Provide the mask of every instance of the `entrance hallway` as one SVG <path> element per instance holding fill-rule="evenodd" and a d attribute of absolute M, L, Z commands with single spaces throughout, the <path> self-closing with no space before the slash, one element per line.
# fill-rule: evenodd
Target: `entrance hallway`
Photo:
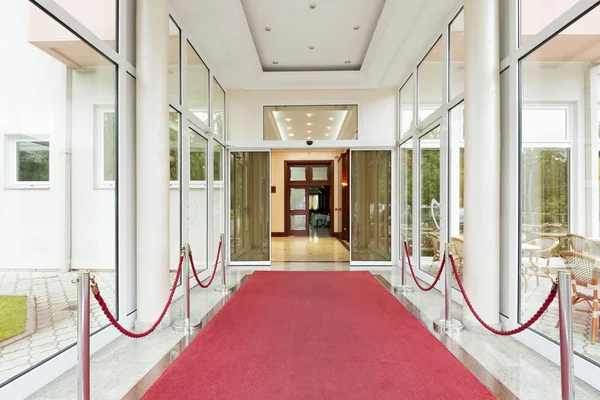
<path fill-rule="evenodd" d="M 479 372 L 472 371 L 477 377 L 500 389 L 505 388 L 520 399 L 553 399 L 560 390 L 560 368 L 516 340 L 468 331 L 445 339 L 430 331 L 439 340 L 454 353 L 456 357 L 473 366 L 479 366 Z M 93 355 L 91 360 L 93 374 L 91 393 L 91 399 L 139 399 L 165 370 L 195 338 L 186 340 L 181 332 L 166 329 L 153 333 L 143 340 L 134 341 L 125 337 L 120 337 Z M 395 293 L 396 298 L 427 327 L 431 328 L 432 320 L 439 317 L 443 306 L 443 297 L 440 293 L 415 291 L 407 298 Z M 77 397 L 76 372 L 75 367 L 31 396 L 30 400 L 56 399 L 73 399 Z M 229 296 L 223 298 L 220 292 L 195 288 L 192 291 L 192 315 L 196 318 L 206 315 L 203 321 L 208 322 L 222 306 L 229 301 Z M 399 282 L 398 269 L 382 268 L 368 268 L 369 272 L 379 278 L 387 289 Z M 589 399 L 600 399 L 600 393 L 577 379 L 576 384 L 576 398 Z M 229 277 L 230 282 L 237 284 L 255 271 L 255 268 L 232 268 Z M 290 270 L 303 271 L 323 264 L 290 263 L 274 266 L 268 270 Z M 171 315 L 179 315 L 182 302 L 179 298 L 172 307 Z M 460 305 L 454 305 L 455 314 L 459 315 L 462 311 Z M 498 398 L 515 398 L 499 394 Z M 233 370 L 228 372 L 232 376 L 236 375 Z M 412 278 L 407 274 L 407 283 Z"/>
<path fill-rule="evenodd" d="M 349 251 L 347 246 L 341 240 L 331 237 L 322 237 L 316 236 L 272 238 L 273 251 L 272 256 L 273 262 L 349 262 Z"/>

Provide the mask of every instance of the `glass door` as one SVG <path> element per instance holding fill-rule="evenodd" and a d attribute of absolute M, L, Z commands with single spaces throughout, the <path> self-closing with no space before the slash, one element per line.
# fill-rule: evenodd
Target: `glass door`
<path fill-rule="evenodd" d="M 309 188 L 305 187 L 298 188 L 290 187 L 289 190 L 289 236 L 308 236 L 309 232 L 309 206 L 308 202 Z"/>

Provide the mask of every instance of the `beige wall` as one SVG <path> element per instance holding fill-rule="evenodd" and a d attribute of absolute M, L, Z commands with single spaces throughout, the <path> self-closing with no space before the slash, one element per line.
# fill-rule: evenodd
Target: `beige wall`
<path fill-rule="evenodd" d="M 271 173 L 272 179 L 272 186 L 276 186 L 276 193 L 272 193 L 272 224 L 271 226 L 272 232 L 285 232 L 285 223 L 284 218 L 285 214 L 284 199 L 285 187 L 284 176 L 284 162 L 287 160 L 334 160 L 334 183 L 332 191 L 334 195 L 334 209 L 338 208 L 340 192 L 339 174 L 338 170 L 339 166 L 336 158 L 342 154 L 343 150 L 327 150 L 325 151 L 272 151 Z M 340 232 L 340 211 L 332 211 L 334 215 L 334 232 Z"/>

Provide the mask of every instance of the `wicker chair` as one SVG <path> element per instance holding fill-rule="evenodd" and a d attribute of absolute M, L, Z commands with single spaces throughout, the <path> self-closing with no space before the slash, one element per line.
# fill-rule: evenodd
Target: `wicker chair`
<path fill-rule="evenodd" d="M 536 250 L 530 253 L 528 257 L 524 257 L 522 261 L 522 274 L 526 293 L 528 288 L 528 276 L 536 276 L 536 285 L 539 285 L 539 278 L 542 277 L 551 279 L 549 265 L 550 267 L 550 259 L 559 247 L 559 239 L 552 237 L 543 237 L 527 242 L 530 244 L 538 246 L 540 250 Z"/>
<path fill-rule="evenodd" d="M 563 251 L 560 255 L 566 265 L 570 268 L 573 285 L 573 289 L 572 304 L 575 311 L 590 313 L 592 314 L 592 325 L 591 342 L 595 345 L 596 337 L 596 333 L 600 317 L 599 313 L 599 269 L 595 267 L 596 259 L 588 255 L 576 252 L 568 251 Z M 586 303 L 589 309 L 578 309 L 574 307 L 581 303 Z M 556 325 L 558 328 L 559 322 Z"/>
<path fill-rule="evenodd" d="M 583 236 L 575 234 L 569 233 L 567 235 L 569 242 L 570 249 L 575 252 L 584 253 L 588 252 L 587 251 L 587 238 Z"/>
<path fill-rule="evenodd" d="M 600 241 L 591 239 L 588 239 L 588 251 L 589 255 L 597 259 L 600 259 Z"/>
<path fill-rule="evenodd" d="M 454 254 L 457 265 L 457 268 L 460 276 L 462 274 L 464 259 L 464 242 L 462 238 L 455 237 L 451 237 L 452 250 Z"/>
<path fill-rule="evenodd" d="M 438 234 L 431 233 L 430 235 L 432 244 L 433 252 L 433 257 L 432 262 L 429 268 L 429 272 L 431 272 L 432 268 L 436 265 L 436 262 L 439 262 L 441 258 L 440 253 L 440 239 Z"/>

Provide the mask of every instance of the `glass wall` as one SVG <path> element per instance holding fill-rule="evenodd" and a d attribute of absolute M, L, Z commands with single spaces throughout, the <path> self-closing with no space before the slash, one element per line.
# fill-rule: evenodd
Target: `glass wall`
<path fill-rule="evenodd" d="M 449 173 L 449 220 L 450 224 L 449 231 L 451 248 L 458 263 L 459 276 L 462 278 L 462 273 L 464 257 L 463 241 L 464 221 L 464 149 L 465 145 L 464 140 L 464 102 L 451 109 L 449 115 L 449 160 L 450 164 Z M 458 288 L 457 280 L 453 280 L 452 284 L 456 288 Z"/>
<path fill-rule="evenodd" d="M 14 319 L 3 321 L 0 337 L 0 387 L 19 374 L 74 345 L 76 341 L 76 286 L 71 281 L 76 270 L 92 270 L 111 311 L 116 314 L 117 220 L 117 145 L 119 141 L 117 97 L 117 68 L 114 63 L 32 3 L 21 0 L 4 0 L 0 17 L 0 49 L 7 61 L 0 64 L 0 228 L 0 308 L 14 310 Z M 106 25 L 107 41 L 114 46 L 115 30 L 115 1 L 107 2 L 97 22 Z M 93 27 L 89 6 L 81 7 L 72 2 L 59 1 L 67 10 L 95 33 L 101 33 Z M 109 323 L 94 302 L 91 312 L 91 332 L 95 332 Z M 36 321 L 36 326 L 26 323 L 27 319 Z"/>
<path fill-rule="evenodd" d="M 450 26 L 450 35 L 449 39 L 450 49 L 450 68 L 449 72 L 450 100 L 464 91 L 464 64 L 465 50 L 464 13 L 462 10 L 453 21 Z"/>
<path fill-rule="evenodd" d="M 225 92 L 216 79 L 213 78 L 213 82 L 212 109 L 212 126 L 214 131 L 216 135 L 222 138 L 224 137 L 225 121 Z"/>
<path fill-rule="evenodd" d="M 594 265 L 600 257 L 598 217 L 599 213 L 598 180 L 598 114 L 600 94 L 599 66 L 600 52 L 593 44 L 598 36 L 600 8 L 596 7 L 520 60 L 521 77 L 519 106 L 520 171 L 521 253 L 519 322 L 523 323 L 534 314 L 548 294 L 559 269 L 570 268 L 577 277 L 573 295 L 579 304 L 574 307 L 574 344 L 577 354 L 600 366 L 600 354 L 594 348 L 594 324 L 594 319 L 590 314 L 598 295 L 587 286 L 597 284 L 600 271 Z M 538 32 L 570 7 L 576 1 L 556 3 L 544 8 L 536 7 L 537 15 L 532 14 L 533 1 L 524 1 L 522 5 L 523 18 L 522 22 L 523 40 Z M 557 304 L 553 303 L 549 311 L 532 328 L 557 342 L 559 335 L 556 323 Z"/>
<path fill-rule="evenodd" d="M 189 42 L 187 42 L 187 81 L 185 85 L 186 90 L 188 107 L 192 113 L 202 121 L 205 125 L 209 126 L 209 103 L 210 99 L 209 94 L 209 71 L 205 64 Z"/>
<path fill-rule="evenodd" d="M 444 66 L 442 62 L 443 50 L 442 38 L 439 38 L 435 44 L 418 67 L 417 71 L 418 81 L 418 123 L 423 121 L 431 114 L 441 106 L 444 99 L 444 89 L 443 85 L 444 75 Z"/>
<path fill-rule="evenodd" d="M 179 258 L 182 245 L 181 216 L 181 180 L 180 182 L 181 172 L 181 117 L 178 111 L 171 108 L 169 115 L 169 138 L 170 146 L 169 150 L 170 172 L 170 194 L 169 199 L 170 203 L 169 214 L 170 223 L 169 221 L 170 254 L 169 261 L 170 259 L 171 279 L 175 279 L 176 268 L 178 267 L 177 261 Z"/>
<path fill-rule="evenodd" d="M 414 126 L 414 88 L 415 84 L 414 79 L 412 74 L 400 90 L 400 119 L 401 123 L 400 128 L 400 137 L 409 132 Z"/>
<path fill-rule="evenodd" d="M 270 262 L 270 200 L 271 196 L 270 179 L 270 152 L 230 152 L 231 207 L 230 240 L 231 262 Z"/>
<path fill-rule="evenodd" d="M 391 261 L 391 151 L 351 151 L 351 180 L 350 184 L 351 196 L 351 261 Z"/>
<path fill-rule="evenodd" d="M 403 246 L 403 241 L 407 242 L 409 250 L 409 257 L 413 257 L 413 188 L 413 156 L 413 144 L 412 140 L 408 140 L 400 146 L 400 227 L 401 241 L 400 245 Z M 400 251 L 405 251 L 402 247 Z"/>
<path fill-rule="evenodd" d="M 188 132 L 189 144 L 189 170 L 190 176 L 188 206 L 188 232 L 189 244 L 193 251 L 194 260 L 197 271 L 203 270 L 207 268 L 208 232 L 208 201 L 207 178 L 208 162 L 207 158 L 208 150 L 208 141 L 191 127 Z"/>
<path fill-rule="evenodd" d="M 520 0 L 521 14 L 521 43 L 524 44 L 577 3 L 581 0 Z"/>
<path fill-rule="evenodd" d="M 180 104 L 181 100 L 181 85 L 180 62 L 181 58 L 180 35 L 180 30 L 171 17 L 169 20 L 169 36 L 168 41 L 169 63 L 169 74 L 168 78 L 169 102 L 172 104 Z"/>

